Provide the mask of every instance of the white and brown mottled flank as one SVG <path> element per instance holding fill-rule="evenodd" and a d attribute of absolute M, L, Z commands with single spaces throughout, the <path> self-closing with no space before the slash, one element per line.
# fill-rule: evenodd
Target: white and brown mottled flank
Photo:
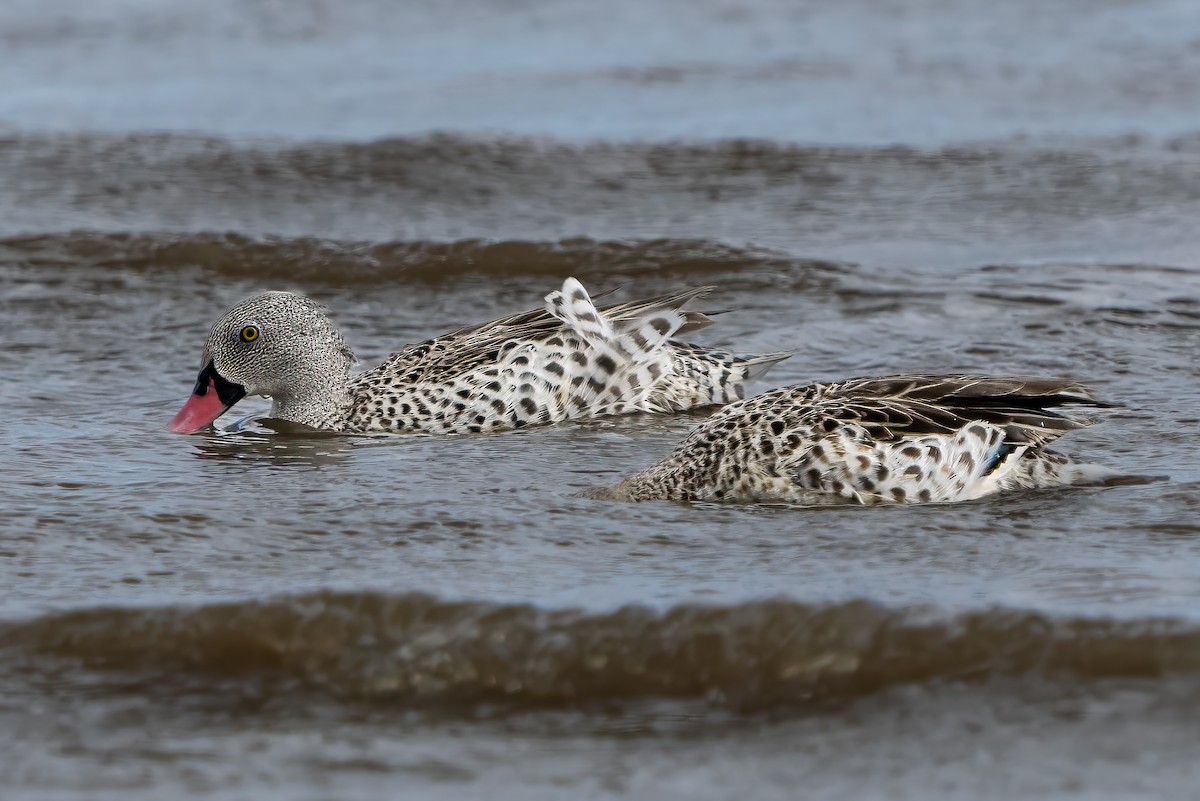
<path fill-rule="evenodd" d="M 1012 489 L 1049 487 L 1097 481 L 1113 473 L 1097 465 L 1078 464 L 1044 446 L 1063 434 L 1089 425 L 1093 421 L 1062 410 L 1068 406 L 1105 406 L 1087 388 L 1069 380 L 998 377 L 916 375 L 859 379 L 774 390 L 724 407 L 699 426 L 662 462 L 594 496 L 622 500 L 779 501 L 809 505 L 837 503 L 869 504 L 965 501 Z"/>
<path fill-rule="evenodd" d="M 667 413 L 729 403 L 745 396 L 745 382 L 759 377 L 789 354 L 741 356 L 677 341 L 674 337 L 701 329 L 712 322 L 704 313 L 682 309 L 686 303 L 711 291 L 708 287 L 597 309 L 582 284 L 572 278 L 545 298 L 545 307 L 467 328 L 401 349 L 373 370 L 351 377 L 354 357 L 322 307 L 307 298 L 287 292 L 269 292 L 249 298 L 227 313 L 212 329 L 203 357 L 223 382 L 247 394 L 273 397 L 272 416 L 322 429 L 355 433 L 379 432 L 445 434 L 492 432 L 571 419 L 641 412 Z M 260 332 L 254 342 L 245 342 L 238 334 L 251 325 Z"/>

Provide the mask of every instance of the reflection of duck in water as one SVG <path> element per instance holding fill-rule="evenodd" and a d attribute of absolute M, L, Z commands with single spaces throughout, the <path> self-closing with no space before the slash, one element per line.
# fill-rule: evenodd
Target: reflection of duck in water
<path fill-rule="evenodd" d="M 262 464 L 272 466 L 317 467 L 341 463 L 359 451 L 362 441 L 332 433 L 314 432 L 311 428 L 286 421 L 268 418 L 242 421 L 224 429 L 222 436 L 197 438 L 192 441 L 201 460 L 234 461 L 249 465 Z"/>
<path fill-rule="evenodd" d="M 1097 481 L 1115 474 L 1097 465 L 1078 464 L 1044 446 L 1064 433 L 1090 425 L 1091 420 L 1056 410 L 1066 405 L 1104 407 L 1087 388 L 1068 380 L 957 376 L 896 376 L 779 389 L 726 406 L 700 425 L 663 461 L 596 496 L 637 501 L 654 499 L 776 501 L 806 504 L 851 503 L 865 504 L 939 502 L 975 499 L 1009 489 L 1049 487 Z"/>
<path fill-rule="evenodd" d="M 353 433 L 382 432 L 448 434 L 489 432 L 572 419 L 639 412 L 673 412 L 727 403 L 744 396 L 744 383 L 759 376 L 788 355 L 736 356 L 671 339 L 707 326 L 712 320 L 700 312 L 681 310 L 685 303 L 707 292 L 707 288 L 597 309 L 578 280 L 568 279 L 561 290 L 548 294 L 544 308 L 460 330 L 399 351 L 374 370 L 350 377 L 355 358 L 322 308 L 304 296 L 271 291 L 245 300 L 216 322 L 205 345 L 200 374 L 192 396 L 168 427 L 175 433 L 193 433 L 206 427 L 247 394 L 273 398 L 272 416 L 321 429 Z"/>

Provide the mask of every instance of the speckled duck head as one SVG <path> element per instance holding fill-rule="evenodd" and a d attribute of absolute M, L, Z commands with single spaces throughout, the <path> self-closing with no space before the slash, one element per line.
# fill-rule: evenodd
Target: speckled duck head
<path fill-rule="evenodd" d="M 275 291 L 253 296 L 238 304 L 214 324 L 204 349 L 201 369 L 192 395 L 168 426 L 169 431 L 186 434 L 199 432 L 247 395 L 269 396 L 273 401 L 272 417 L 318 426 L 334 416 L 347 404 L 349 372 L 356 359 L 321 306 L 300 295 Z"/>

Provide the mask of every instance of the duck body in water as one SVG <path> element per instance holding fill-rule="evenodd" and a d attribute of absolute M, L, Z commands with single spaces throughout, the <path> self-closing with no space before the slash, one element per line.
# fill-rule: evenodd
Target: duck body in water
<path fill-rule="evenodd" d="M 205 428 L 246 395 L 264 395 L 273 399 L 272 417 L 329 431 L 452 434 L 493 432 L 572 419 L 631 413 L 669 413 L 729 403 L 745 396 L 745 385 L 791 354 L 743 356 L 693 345 L 674 338 L 711 324 L 709 316 L 682 307 L 710 291 L 709 287 L 598 309 L 582 285 L 573 278 L 544 298 L 546 307 L 457 331 L 402 349 L 372 370 L 352 377 L 355 357 L 322 307 L 306 297 L 286 292 L 267 292 L 244 300 L 215 323 L 204 349 L 201 370 L 191 397 L 167 428 L 178 433 L 194 433 Z"/>
<path fill-rule="evenodd" d="M 663 461 L 609 489 L 594 493 L 595 497 L 633 501 L 657 500 L 786 502 L 803 505 L 924 503 L 971 500 L 1014 489 L 1051 487 L 1100 481 L 1115 474 L 1097 465 L 1077 463 L 1045 446 L 1066 433 L 1094 422 L 1066 409 L 1107 406 L 1087 388 L 1070 380 L 1003 377 L 915 375 L 860 379 L 779 389 L 725 406 L 700 425 Z"/>

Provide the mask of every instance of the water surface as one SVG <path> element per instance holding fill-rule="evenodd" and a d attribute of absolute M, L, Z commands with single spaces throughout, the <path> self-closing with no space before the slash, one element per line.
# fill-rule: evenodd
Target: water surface
<path fill-rule="evenodd" d="M 7 90 L 0 93 L 0 407 L 0 747 L 5 798 L 329 798 L 783 797 L 846 798 L 1187 797 L 1197 778 L 1190 740 L 1200 688 L 1200 482 L 1192 434 L 1200 413 L 1200 276 L 1193 224 L 1200 209 L 1200 129 L 1186 80 L 1198 56 L 1187 2 L 987 6 L 973 2 L 616 6 L 468 3 L 450 13 L 443 4 L 176 5 L 9 3 L 0 14 Z M 609 419 L 480 438 L 371 438 L 280 433 L 263 420 L 265 401 L 245 401 L 210 435 L 182 438 L 162 429 L 189 392 L 208 326 L 241 296 L 266 288 L 300 289 L 327 304 L 365 366 L 405 343 L 531 306 L 569 274 L 624 299 L 711 283 L 703 308 L 728 309 L 699 340 L 750 352 L 798 349 L 755 388 L 874 373 L 975 371 L 1070 375 L 1122 406 L 1062 442 L 1066 451 L 1154 481 L 1018 495 L 955 506 L 872 509 L 605 503 L 577 496 L 660 458 L 698 418 Z"/>

